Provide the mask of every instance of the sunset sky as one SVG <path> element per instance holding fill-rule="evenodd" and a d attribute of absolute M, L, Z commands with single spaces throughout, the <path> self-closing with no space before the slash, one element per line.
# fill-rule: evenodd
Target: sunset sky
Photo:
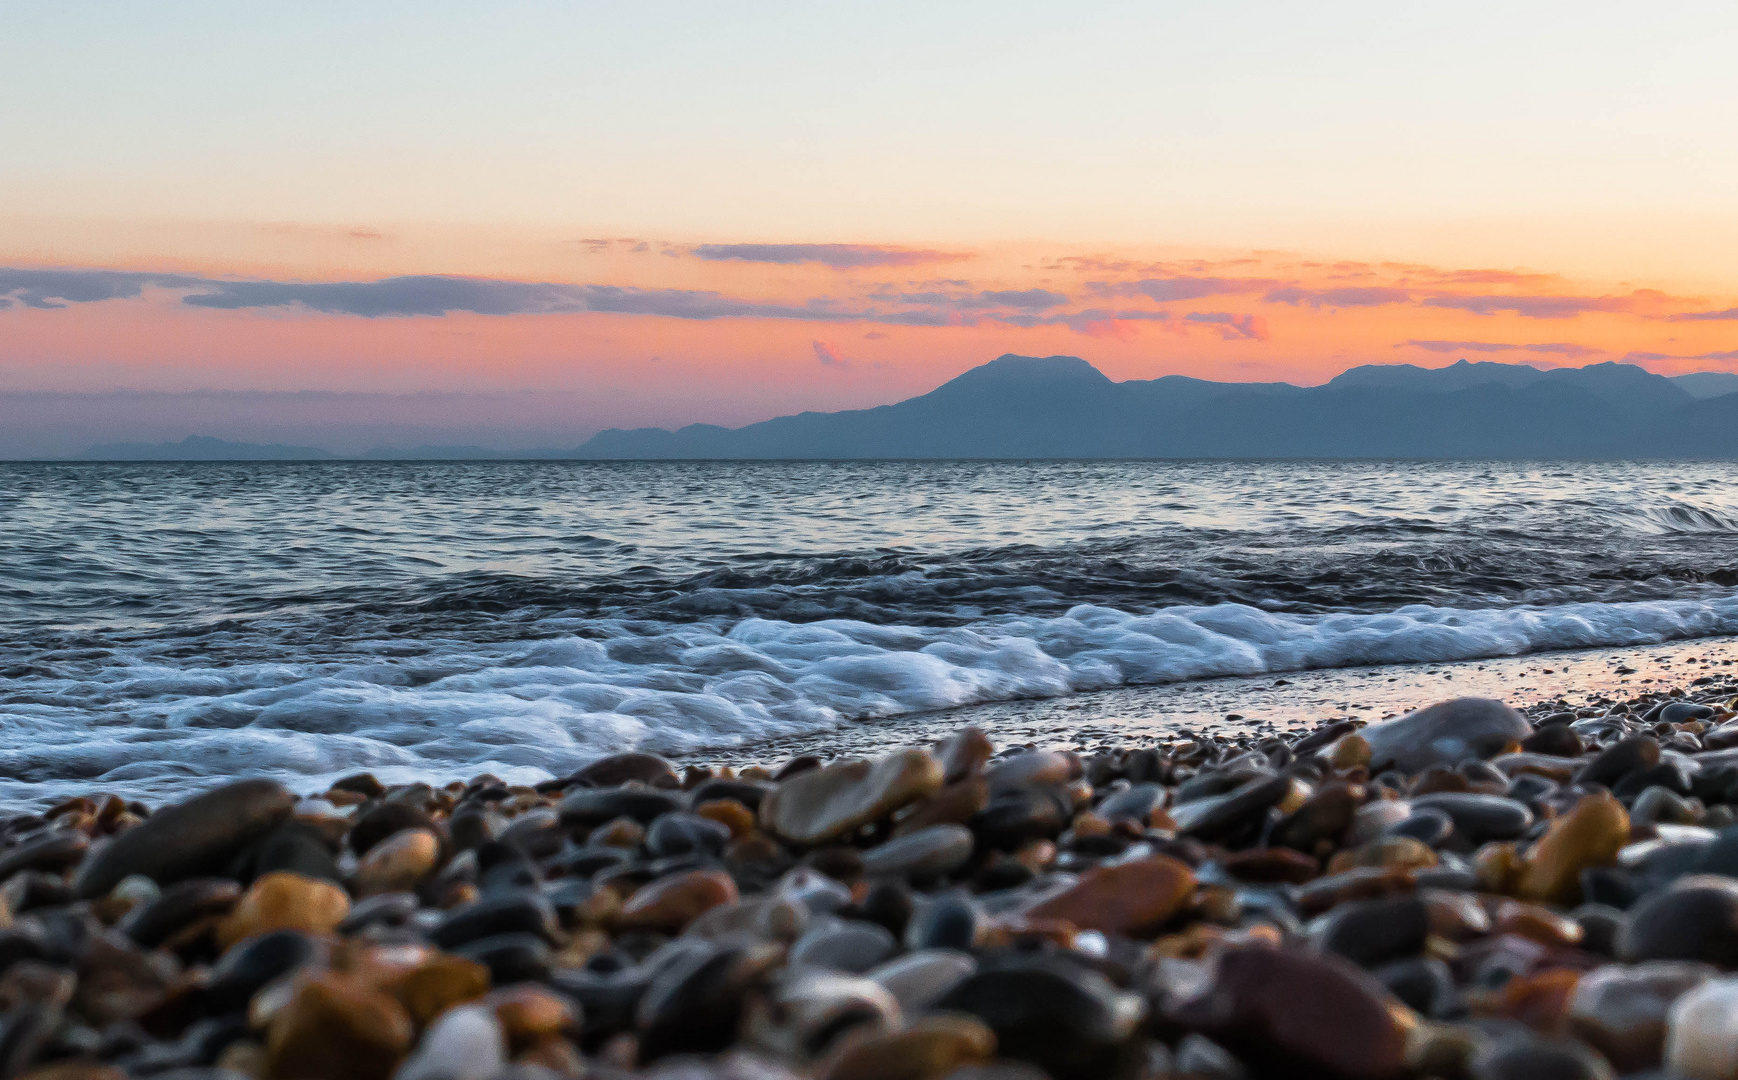
<path fill-rule="evenodd" d="M 1662 373 L 1738 368 L 1738 6 L 1688 2 L 1637 9 L 1617 3 L 814 4 L 78 3 L 10 6 L 0 47 L 0 396 L 56 402 L 72 438 L 298 433 L 291 400 L 404 422 L 404 439 L 448 432 L 505 446 L 581 437 L 603 426 L 741 423 L 799 409 L 863 406 L 910 397 L 1002 352 L 1083 355 L 1117 380 L 1171 374 L 1316 383 L 1358 363 L 1447 364 L 1461 357 L 1565 366 L 1626 359 Z M 208 401 L 211 431 L 193 431 L 151 401 Z M 77 397 L 134 402 L 80 414 Z"/>

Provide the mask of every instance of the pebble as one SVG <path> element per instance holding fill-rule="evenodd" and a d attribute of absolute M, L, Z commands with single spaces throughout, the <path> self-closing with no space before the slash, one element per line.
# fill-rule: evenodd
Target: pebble
<path fill-rule="evenodd" d="M 1356 1080 L 1388 1080 L 1402 1074 L 1406 1058 L 1406 1031 L 1379 982 L 1342 958 L 1243 945 L 1222 951 L 1205 990 L 1168 1011 L 1167 1019 L 1205 1033 L 1261 1074 L 1296 1075 L 1301 1071 Z"/>
<path fill-rule="evenodd" d="M 1572 904 L 1580 898 L 1580 874 L 1585 868 L 1609 865 L 1615 861 L 1618 851 L 1628 842 L 1630 829 L 1627 811 L 1617 799 L 1606 793 L 1594 793 L 1582 797 L 1567 814 L 1555 820 L 1522 860 L 1516 882 L 1517 895 L 1527 899 Z"/>
<path fill-rule="evenodd" d="M 1665 1065 L 1672 1075 L 1687 1080 L 1729 1080 L 1738 1075 L 1738 979 L 1719 979 L 1706 982 L 1685 993 L 1672 1004 L 1668 1017 L 1664 1056 Z"/>
<path fill-rule="evenodd" d="M 966 1017 L 941 1015 L 921 1018 L 899 1031 L 853 1032 L 817 1073 L 821 1080 L 940 1080 L 955 1073 L 960 1067 L 986 1061 L 994 1055 L 997 1045 L 995 1034 L 983 1023 Z"/>
<path fill-rule="evenodd" d="M 976 971 L 978 964 L 968 952 L 940 949 L 921 949 L 896 958 L 866 972 L 866 976 L 886 988 L 907 1012 L 927 1008 Z"/>
<path fill-rule="evenodd" d="M 279 870 L 259 878 L 237 902 L 233 910 L 217 928 L 217 939 L 224 949 L 246 938 L 281 930 L 294 930 L 313 935 L 333 932 L 350 912 L 350 900 L 344 890 L 335 884 Z"/>
<path fill-rule="evenodd" d="M 275 781 L 244 779 L 163 809 L 100 847 L 81 867 L 72 887 L 75 898 L 90 899 L 103 895 L 128 876 L 139 873 L 161 884 L 172 884 L 193 876 L 214 874 L 224 869 L 249 842 L 259 838 L 290 815 L 297 797 Z"/>
<path fill-rule="evenodd" d="M 636 892 L 622 908 L 616 924 L 623 929 L 658 930 L 675 934 L 701 915 L 715 907 L 735 902 L 739 897 L 737 886 L 729 876 L 719 871 L 695 870 L 659 879 Z"/>
<path fill-rule="evenodd" d="M 1076 884 L 1026 910 L 1031 918 L 1065 920 L 1080 929 L 1136 937 L 1155 931 L 1179 912 L 1195 890 L 1195 877 L 1188 865 L 1164 854 L 1089 870 Z"/>
<path fill-rule="evenodd" d="M 326 1080 L 386 1080 L 412 1045 L 414 1033 L 410 1017 L 396 1000 L 338 973 L 320 973 L 301 978 L 287 1002 L 271 1019 L 265 1043 L 268 1075 L 275 1080 L 316 1077 Z"/>
<path fill-rule="evenodd" d="M 897 943 L 892 933 L 884 927 L 869 922 L 849 921 L 835 925 L 816 927 L 805 934 L 794 943 L 788 955 L 788 962 L 793 965 L 803 965 L 854 973 L 866 972 L 896 952 Z"/>
<path fill-rule="evenodd" d="M 1616 942 L 1618 955 L 1629 964 L 1647 960 L 1693 960 L 1706 962 L 1727 970 L 1738 969 L 1738 881 L 1710 875 L 1694 875 L 1678 879 L 1672 886 L 1649 895 L 1634 907 Z"/>
<path fill-rule="evenodd" d="M 414 1055 L 404 1061 L 393 1075 L 394 1080 L 489 1080 L 506 1065 L 506 1043 L 500 1024 L 491 1010 L 481 1006 L 460 1006 L 446 1011 L 425 1032 Z"/>
<path fill-rule="evenodd" d="M 1534 816 L 1525 804 L 1506 797 L 1469 792 L 1465 793 L 1441 793 L 1421 796 L 1413 799 L 1410 804 L 1416 809 L 1432 809 L 1445 813 L 1453 822 L 1456 832 L 1473 844 L 1515 839 L 1522 836 L 1533 823 Z"/>
<path fill-rule="evenodd" d="M 440 855 L 440 840 L 431 830 L 420 828 L 402 830 L 371 848 L 358 865 L 354 878 L 355 889 L 359 897 L 412 890 L 435 871 Z"/>
<path fill-rule="evenodd" d="M 838 839 L 942 788 L 943 767 L 935 757 L 920 748 L 896 752 L 872 761 L 856 760 L 832 764 L 791 777 L 761 802 L 759 814 L 762 825 L 772 834 L 793 843 L 811 846 Z"/>
<path fill-rule="evenodd" d="M 1524 716 L 1501 702 L 1490 699 L 1466 697 L 1443 701 L 1393 720 L 1367 727 L 1360 733 L 1372 749 L 1369 765 L 1373 773 L 1392 768 L 1414 774 L 1437 765 L 1452 766 L 1467 758 L 1489 759 L 1533 733 Z"/>
<path fill-rule="evenodd" d="M 1629 966 L 1606 966 L 1581 976 L 1568 1009 L 1568 1022 L 1574 1033 L 1601 1052 L 1619 1072 L 1628 1073 L 1657 1068 L 1661 1063 L 1669 1012 L 1678 998 L 1719 975 L 1710 965 L 1681 961 L 1652 961 Z"/>
<path fill-rule="evenodd" d="M 964 866 L 971 859 L 975 840 L 970 830 L 960 824 L 938 824 L 898 836 L 864 854 L 862 869 L 866 877 L 887 876 L 925 880 L 945 877 Z"/>
<path fill-rule="evenodd" d="M 1128 1075 L 1139 1058 L 1134 1036 L 1144 1016 L 1145 1008 L 1137 996 L 1122 992 L 1098 974 L 1061 963 L 1037 958 L 1011 962 L 968 976 L 936 1003 L 940 1009 L 977 1016 L 994 1034 L 999 1055 L 1035 1064 L 1055 1080 L 1102 1080 Z"/>

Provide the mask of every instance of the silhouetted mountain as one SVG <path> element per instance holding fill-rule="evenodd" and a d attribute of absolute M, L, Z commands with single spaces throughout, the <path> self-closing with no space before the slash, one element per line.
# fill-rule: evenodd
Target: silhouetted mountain
<path fill-rule="evenodd" d="M 1182 377 L 1115 383 L 1080 358 L 1008 356 L 962 374 L 929 394 L 873 409 L 791 415 L 731 430 L 716 426 L 602 431 L 573 454 L 592 459 L 755 458 L 859 459 L 888 458 L 1182 458 L 1215 457 L 1593 458 L 1738 456 L 1738 395 L 1701 400 L 1679 383 L 1632 365 L 1605 363 L 1577 369 L 1540 370 L 1522 365 L 1462 362 L 1439 370 L 1400 365 L 1356 367 L 1320 387 L 1213 382 Z"/>
<path fill-rule="evenodd" d="M 330 460 L 336 456 L 330 452 L 319 448 L 273 444 L 257 444 L 229 441 L 206 436 L 190 436 L 178 442 L 150 444 L 132 443 L 95 445 L 81 456 L 85 460 L 126 461 L 303 460 Z"/>

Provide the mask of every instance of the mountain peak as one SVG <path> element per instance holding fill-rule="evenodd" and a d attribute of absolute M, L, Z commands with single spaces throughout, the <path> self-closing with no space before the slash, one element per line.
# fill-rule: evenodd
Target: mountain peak
<path fill-rule="evenodd" d="M 976 389 L 1071 385 L 1111 385 L 1111 380 L 1090 363 L 1079 357 L 1060 355 L 1042 357 L 1024 356 L 1010 353 L 962 373 L 943 387 L 966 386 Z"/>

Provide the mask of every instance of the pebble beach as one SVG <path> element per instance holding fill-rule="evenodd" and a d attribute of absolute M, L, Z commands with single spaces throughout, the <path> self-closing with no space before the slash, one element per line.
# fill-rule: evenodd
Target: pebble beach
<path fill-rule="evenodd" d="M 1332 720 L 1296 732 L 1154 737 L 1068 750 L 996 745 L 978 728 L 854 758 L 804 754 L 754 765 L 678 764 L 647 752 L 614 753 L 547 783 L 385 784 L 363 772 L 313 792 L 248 778 L 154 807 L 97 791 L 0 821 L 0 1071 L 34 1079 L 470 1080 L 587 1077 L 1058 1080 L 1284 1077 L 1475 1080 L 1644 1076 L 1723 1080 L 1738 1072 L 1738 685 L 1719 671 L 1631 696 L 1513 709 L 1491 698 L 1454 697 L 1384 721 Z"/>

